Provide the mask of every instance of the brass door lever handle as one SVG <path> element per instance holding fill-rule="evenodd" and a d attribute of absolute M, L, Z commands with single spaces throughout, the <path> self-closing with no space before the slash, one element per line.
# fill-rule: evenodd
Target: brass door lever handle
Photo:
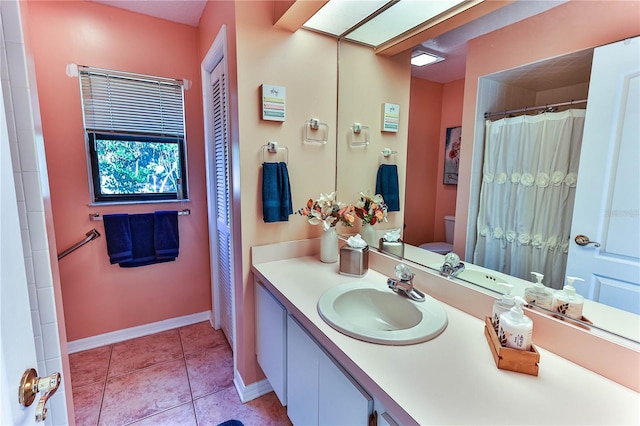
<path fill-rule="evenodd" d="M 588 236 L 584 235 L 577 235 L 574 240 L 577 244 L 581 246 L 585 246 L 589 244 L 594 244 L 595 247 L 599 247 L 601 246 L 599 242 L 591 241 L 590 240 Z"/>
<path fill-rule="evenodd" d="M 21 380 L 19 388 L 19 401 L 21 405 L 28 407 L 33 403 L 38 392 L 43 392 L 43 393 L 36 407 L 36 422 L 41 422 L 46 419 L 47 413 L 46 404 L 50 398 L 57 390 L 61 382 L 61 377 L 60 373 L 54 373 L 49 376 L 41 378 L 37 376 L 37 371 L 33 368 L 25 371 Z"/>

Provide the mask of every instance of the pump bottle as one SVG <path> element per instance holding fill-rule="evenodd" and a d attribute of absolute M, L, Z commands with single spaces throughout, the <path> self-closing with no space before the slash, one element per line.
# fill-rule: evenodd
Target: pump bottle
<path fill-rule="evenodd" d="M 525 302 L 524 299 L 518 297 L 515 301 L 515 305 L 507 312 L 501 313 L 500 318 L 498 337 L 502 345 L 510 348 L 527 351 L 531 349 L 531 345 L 533 325 L 533 321 L 528 317 L 523 314 L 522 305 Z"/>
<path fill-rule="evenodd" d="M 582 315 L 584 303 L 584 297 L 576 293 L 576 289 L 573 285 L 574 281 L 585 281 L 582 279 L 577 277 L 567 276 L 567 283 L 562 290 L 559 290 L 554 293 L 553 304 L 553 311 L 566 315 L 571 318 L 580 320 L 582 319 Z"/>
<path fill-rule="evenodd" d="M 500 297 L 502 298 L 496 300 L 493 305 L 491 320 L 495 331 L 498 332 L 499 328 L 499 324 L 500 316 L 503 312 L 506 312 L 514 306 L 514 297 L 511 292 L 513 285 L 504 283 L 506 284 L 502 284 L 506 289 L 505 293 Z"/>
<path fill-rule="evenodd" d="M 525 290 L 525 299 L 528 304 L 531 304 L 550 310 L 552 309 L 553 296 L 542 282 L 544 275 L 536 272 L 531 272 L 531 274 L 535 276 L 536 282 L 533 287 L 527 287 Z"/>

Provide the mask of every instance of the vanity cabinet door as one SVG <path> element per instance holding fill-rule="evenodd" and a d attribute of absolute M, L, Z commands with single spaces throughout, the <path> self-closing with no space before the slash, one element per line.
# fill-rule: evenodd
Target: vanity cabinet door
<path fill-rule="evenodd" d="M 323 350 L 293 318 L 289 315 L 287 323 L 287 398 L 288 402 L 287 411 L 290 419 L 294 425 L 327 425 L 336 426 L 343 425 L 347 426 L 368 425 L 369 416 L 373 409 L 373 399 L 339 366 Z"/>
<path fill-rule="evenodd" d="M 319 425 L 318 414 L 319 378 L 318 373 L 319 360 L 322 353 L 320 349 L 295 320 L 289 316 L 287 322 L 287 415 L 294 425 Z"/>
<path fill-rule="evenodd" d="M 267 289 L 256 280 L 255 285 L 256 320 L 256 346 L 257 360 L 282 405 L 287 405 L 286 376 L 286 325 L 287 311 L 271 294 Z"/>
<path fill-rule="evenodd" d="M 368 425 L 370 414 L 373 410 L 373 399 L 345 372 L 324 353 L 321 353 L 319 365 L 319 424 L 337 426 Z"/>

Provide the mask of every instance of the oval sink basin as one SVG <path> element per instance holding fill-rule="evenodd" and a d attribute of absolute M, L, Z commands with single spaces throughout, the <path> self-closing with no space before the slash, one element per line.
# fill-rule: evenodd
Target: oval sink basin
<path fill-rule="evenodd" d="M 427 341 L 439 335 L 447 326 L 447 316 L 442 304 L 427 296 L 424 302 L 415 302 L 387 288 L 385 283 L 376 284 L 365 281 L 358 281 L 339 285 L 328 290 L 319 298 L 318 311 L 323 320 L 335 329 L 351 337 L 368 342 L 392 345 L 407 345 Z"/>

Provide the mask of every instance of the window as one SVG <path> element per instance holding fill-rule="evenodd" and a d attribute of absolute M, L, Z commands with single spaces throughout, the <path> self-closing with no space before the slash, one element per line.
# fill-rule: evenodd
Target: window
<path fill-rule="evenodd" d="M 187 198 L 186 154 L 184 124 L 183 89 L 182 82 L 177 80 L 87 67 L 79 67 L 91 189 L 92 202 L 123 202 L 176 200 Z"/>

